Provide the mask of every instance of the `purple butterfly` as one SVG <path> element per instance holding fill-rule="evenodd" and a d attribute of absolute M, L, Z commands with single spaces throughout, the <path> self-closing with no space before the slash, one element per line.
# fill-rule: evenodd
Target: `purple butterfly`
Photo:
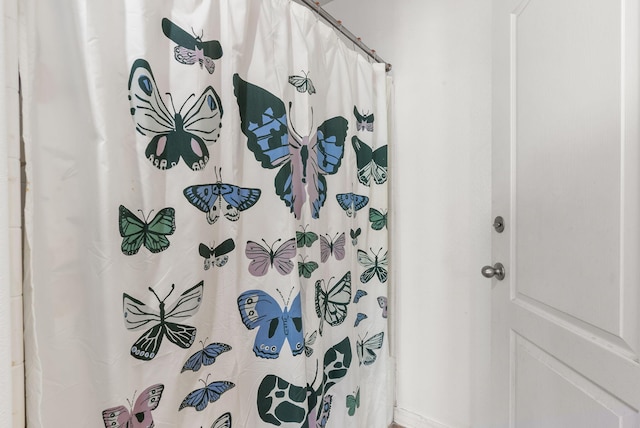
<path fill-rule="evenodd" d="M 211 75 L 215 71 L 215 66 L 213 60 L 221 58 L 223 53 L 220 43 L 216 40 L 207 41 L 203 42 L 201 37 L 197 36 L 192 36 L 167 18 L 162 18 L 162 29 L 164 34 L 179 46 L 174 47 L 174 55 L 176 60 L 182 64 L 191 65 L 199 62 L 201 68 L 204 66 Z"/>
<path fill-rule="evenodd" d="M 323 236 L 320 236 L 321 262 L 326 262 L 329 258 L 332 253 L 338 261 L 343 260 L 345 256 L 345 234 L 343 231 L 335 240 L 331 240 L 331 239 L 327 233 L 327 237 Z"/>
<path fill-rule="evenodd" d="M 380 295 L 377 299 L 379 306 L 383 309 L 382 316 L 383 318 L 387 318 L 387 297 L 381 296 Z"/>
<path fill-rule="evenodd" d="M 151 413 L 154 410 L 158 407 L 164 387 L 161 383 L 151 386 L 143 391 L 137 399 L 133 408 L 129 411 L 122 405 L 104 410 L 102 413 L 104 423 L 106 428 L 118 427 L 127 428 L 150 428 L 154 426 L 154 422 Z"/>
<path fill-rule="evenodd" d="M 273 247 L 280 239 L 274 242 L 273 246 L 269 246 L 264 239 L 262 240 L 269 249 L 266 248 L 254 241 L 247 241 L 247 245 L 245 251 L 246 256 L 251 260 L 248 269 L 251 274 L 255 276 L 263 276 L 268 272 L 269 267 L 273 267 L 282 275 L 288 275 L 293 270 L 294 264 L 291 260 L 296 254 L 296 239 L 292 238 L 282 243 L 274 252 Z"/>

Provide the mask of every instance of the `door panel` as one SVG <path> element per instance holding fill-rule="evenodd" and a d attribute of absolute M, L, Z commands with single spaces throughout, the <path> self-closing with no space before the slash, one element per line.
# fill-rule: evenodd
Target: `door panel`
<path fill-rule="evenodd" d="M 493 237 L 493 262 L 503 262 L 507 271 L 506 279 L 492 283 L 492 363 L 494 427 L 615 427 L 640 426 L 640 369 L 638 352 L 640 295 L 640 177 L 638 64 L 640 14 L 637 0 L 494 0 L 493 79 L 493 212 L 505 218 L 506 231 Z"/>

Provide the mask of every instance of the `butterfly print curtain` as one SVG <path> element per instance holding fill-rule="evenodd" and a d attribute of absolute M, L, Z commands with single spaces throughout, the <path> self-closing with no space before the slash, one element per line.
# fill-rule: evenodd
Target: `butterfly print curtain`
<path fill-rule="evenodd" d="M 26 210 L 27 262 L 25 297 L 28 426 L 33 427 L 386 427 L 390 423 L 393 392 L 390 380 L 388 309 L 389 276 L 387 158 L 390 130 L 390 83 L 381 64 L 372 64 L 347 46 L 308 9 L 287 0 L 141 1 L 90 2 L 70 0 L 60 3 L 25 0 L 21 19 L 26 35 L 21 57 L 24 129 L 28 178 Z"/>

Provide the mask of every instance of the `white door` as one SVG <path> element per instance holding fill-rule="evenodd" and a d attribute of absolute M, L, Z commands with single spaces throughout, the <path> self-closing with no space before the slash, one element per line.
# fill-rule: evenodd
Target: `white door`
<path fill-rule="evenodd" d="M 640 427 L 640 159 L 639 120 L 640 9 L 638 0 L 494 0 L 493 182 L 493 216 L 504 216 L 505 230 L 501 233 L 493 232 L 493 263 L 501 262 L 507 270 L 503 281 L 491 279 L 493 312 L 492 365 L 494 427 L 587 428 Z"/>

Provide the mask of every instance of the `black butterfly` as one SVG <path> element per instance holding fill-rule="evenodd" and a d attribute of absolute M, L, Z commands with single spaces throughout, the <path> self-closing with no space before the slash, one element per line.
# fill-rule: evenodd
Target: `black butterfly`
<path fill-rule="evenodd" d="M 228 253 L 235 249 L 235 244 L 233 239 L 229 238 L 216 247 L 210 247 L 202 243 L 199 246 L 199 253 L 204 259 L 204 269 L 207 270 L 211 267 L 212 261 L 216 266 L 220 267 L 224 266 L 228 260 Z"/>
<path fill-rule="evenodd" d="M 170 39 L 178 45 L 174 49 L 175 59 L 182 64 L 191 65 L 198 62 L 201 68 L 204 66 L 211 75 L 214 72 L 215 66 L 213 60 L 221 58 L 223 54 L 219 41 L 215 40 L 207 41 L 203 42 L 200 36 L 192 36 L 167 18 L 163 18 L 162 23 L 162 29 L 164 34 Z"/>
<path fill-rule="evenodd" d="M 159 302 L 159 311 L 155 311 L 142 302 L 123 292 L 123 308 L 125 325 L 128 330 L 148 329 L 136 341 L 131 348 L 130 352 L 133 357 L 147 361 L 152 359 L 156 356 L 165 335 L 173 343 L 182 348 L 189 348 L 193 343 L 196 336 L 196 327 L 178 323 L 197 312 L 202 301 L 203 287 L 203 281 L 182 293 L 177 301 L 166 310 L 164 302 L 175 288 L 174 284 L 168 294 L 162 301 L 150 286 L 149 289 Z"/>
<path fill-rule="evenodd" d="M 362 131 L 367 130 L 365 131 L 373 132 L 374 128 L 373 127 L 374 117 L 373 113 L 369 114 L 367 113 L 361 114 L 358 111 L 356 106 L 354 106 L 354 116 L 356 117 L 357 125 L 357 130 Z"/>

